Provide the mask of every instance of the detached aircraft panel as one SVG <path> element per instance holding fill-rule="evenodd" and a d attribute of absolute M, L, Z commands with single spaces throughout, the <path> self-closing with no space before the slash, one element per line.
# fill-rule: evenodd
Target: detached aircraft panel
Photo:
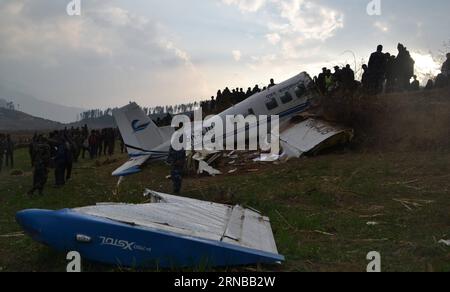
<path fill-rule="evenodd" d="M 285 150 L 285 154 L 290 158 L 295 157 L 299 157 L 305 153 L 313 151 L 325 143 L 332 138 L 342 135 L 346 140 L 350 140 L 353 136 L 353 133 L 347 129 L 335 126 L 320 120 L 311 118 L 297 124 L 294 124 L 286 130 L 280 135 L 281 144 Z"/>
<path fill-rule="evenodd" d="M 277 263 L 284 261 L 284 257 L 277 252 L 269 220 L 258 213 L 238 206 L 232 206 L 178 197 L 147 191 L 153 203 L 140 205 L 118 204 L 102 204 L 88 207 L 55 211 L 45 210 L 27 210 L 19 212 L 16 217 L 17 221 L 34 240 L 60 251 L 78 251 L 84 259 L 109 264 L 137 268 L 154 267 L 158 268 L 189 267 L 198 267 L 206 264 L 212 267 L 225 267 L 266 263 Z M 225 237 L 228 230 L 233 239 Z"/>
<path fill-rule="evenodd" d="M 151 158 L 151 155 L 143 155 L 139 156 L 133 157 L 119 168 L 113 172 L 112 176 L 122 177 L 138 173 L 141 171 L 141 167 L 147 160 Z"/>
<path fill-rule="evenodd" d="M 269 219 L 254 211 L 237 206 L 233 206 L 168 195 L 155 192 L 147 191 L 152 197 L 154 203 L 137 205 L 127 204 L 105 204 L 75 209 L 74 211 L 84 214 L 103 218 L 146 228 L 150 228 L 198 238 L 216 241 L 276 254 L 278 254 Z"/>

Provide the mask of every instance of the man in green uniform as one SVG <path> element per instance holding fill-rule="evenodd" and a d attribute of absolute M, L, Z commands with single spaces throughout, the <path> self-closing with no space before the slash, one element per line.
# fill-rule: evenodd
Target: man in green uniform
<path fill-rule="evenodd" d="M 33 177 L 33 187 L 28 193 L 31 197 L 35 191 L 39 191 L 39 195 L 43 194 L 44 187 L 47 181 L 48 175 L 48 169 L 51 157 L 50 150 L 50 146 L 41 135 L 38 139 L 37 143 L 34 144 L 33 155 L 34 172 Z"/>

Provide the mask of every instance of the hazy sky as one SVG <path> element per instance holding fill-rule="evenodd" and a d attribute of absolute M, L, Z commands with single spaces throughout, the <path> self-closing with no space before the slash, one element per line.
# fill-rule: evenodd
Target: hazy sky
<path fill-rule="evenodd" d="M 349 63 L 353 66 L 369 56 L 379 43 L 385 44 L 385 49 L 395 53 L 397 43 L 402 42 L 411 50 L 421 73 L 436 72 L 441 66 L 432 60 L 431 54 L 438 55 L 445 41 L 450 40 L 450 0 L 381 0 L 381 16 L 369 16 L 365 10 L 369 0 L 166 0 L 82 0 L 81 16 L 68 16 L 65 9 L 70 0 L 0 0 L 0 83 L 47 101 L 84 108 L 121 106 L 132 100 L 147 106 L 172 104 L 208 98 L 223 86 L 244 87 L 267 84 L 270 78 L 281 81 L 303 71 L 315 74 L 324 66 Z"/>

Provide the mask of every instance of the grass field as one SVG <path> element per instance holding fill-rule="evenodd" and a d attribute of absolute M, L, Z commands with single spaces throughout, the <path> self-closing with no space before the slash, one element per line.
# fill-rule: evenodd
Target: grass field
<path fill-rule="evenodd" d="M 437 242 L 441 239 L 450 239 L 450 153 L 404 152 L 389 153 L 367 152 L 354 153 L 347 150 L 341 150 L 337 153 L 291 161 L 286 164 L 257 166 L 258 172 L 214 177 L 190 177 L 185 179 L 183 195 L 211 201 L 239 204 L 256 208 L 271 218 L 274 234 L 280 253 L 286 256 L 286 262 L 281 265 L 239 268 L 238 270 L 289 271 L 365 271 L 368 263 L 365 256 L 373 250 L 381 253 L 383 271 L 450 271 L 450 248 Z M 110 172 L 126 160 L 125 156 L 117 156 L 115 162 L 102 166 L 105 157 L 98 162 L 86 160 L 75 166 L 73 180 L 63 189 L 54 189 L 52 172 L 44 197 L 29 198 L 26 193 L 31 185 L 32 177 L 28 156 L 24 149 L 16 153 L 16 169 L 23 170 L 23 175 L 15 176 L 4 170 L 0 175 L 0 271 L 65 271 L 65 256 L 35 242 L 25 236 L 9 237 L 22 229 L 15 223 L 15 213 L 20 210 L 30 208 L 56 209 L 85 206 L 101 202 L 117 202 L 138 203 L 145 202 L 142 193 L 145 188 L 171 193 L 171 182 L 165 179 L 170 169 L 163 164 L 153 165 L 140 174 L 125 180 L 118 197 L 113 195 L 117 179 L 110 177 Z M 89 271 L 117 271 L 122 269 L 83 262 L 83 269 Z M 377 225 L 367 225 L 374 221 Z"/>

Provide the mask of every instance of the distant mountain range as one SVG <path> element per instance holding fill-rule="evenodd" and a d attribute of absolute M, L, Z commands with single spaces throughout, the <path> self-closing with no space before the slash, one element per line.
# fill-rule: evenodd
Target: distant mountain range
<path fill-rule="evenodd" d="M 49 131 L 75 127 L 73 128 L 80 127 L 86 124 L 91 129 L 98 129 L 115 127 L 114 121 L 111 116 L 106 116 L 98 118 L 85 120 L 75 123 L 65 124 L 33 116 L 16 110 L 11 110 L 0 107 L 0 132 L 22 132 Z"/>
<path fill-rule="evenodd" d="M 13 102 L 16 107 L 16 109 L 33 116 L 51 120 L 63 123 L 69 123 L 75 121 L 80 113 L 84 112 L 85 109 L 73 107 L 70 107 L 40 100 L 28 94 L 10 89 L 0 83 L 0 107 L 7 102 Z"/>
<path fill-rule="evenodd" d="M 60 123 L 32 116 L 22 112 L 10 110 L 4 108 L 0 108 L 0 131 L 8 131 L 12 132 L 17 131 L 44 131 L 51 130 L 60 129 L 64 128 L 64 125 Z"/>

